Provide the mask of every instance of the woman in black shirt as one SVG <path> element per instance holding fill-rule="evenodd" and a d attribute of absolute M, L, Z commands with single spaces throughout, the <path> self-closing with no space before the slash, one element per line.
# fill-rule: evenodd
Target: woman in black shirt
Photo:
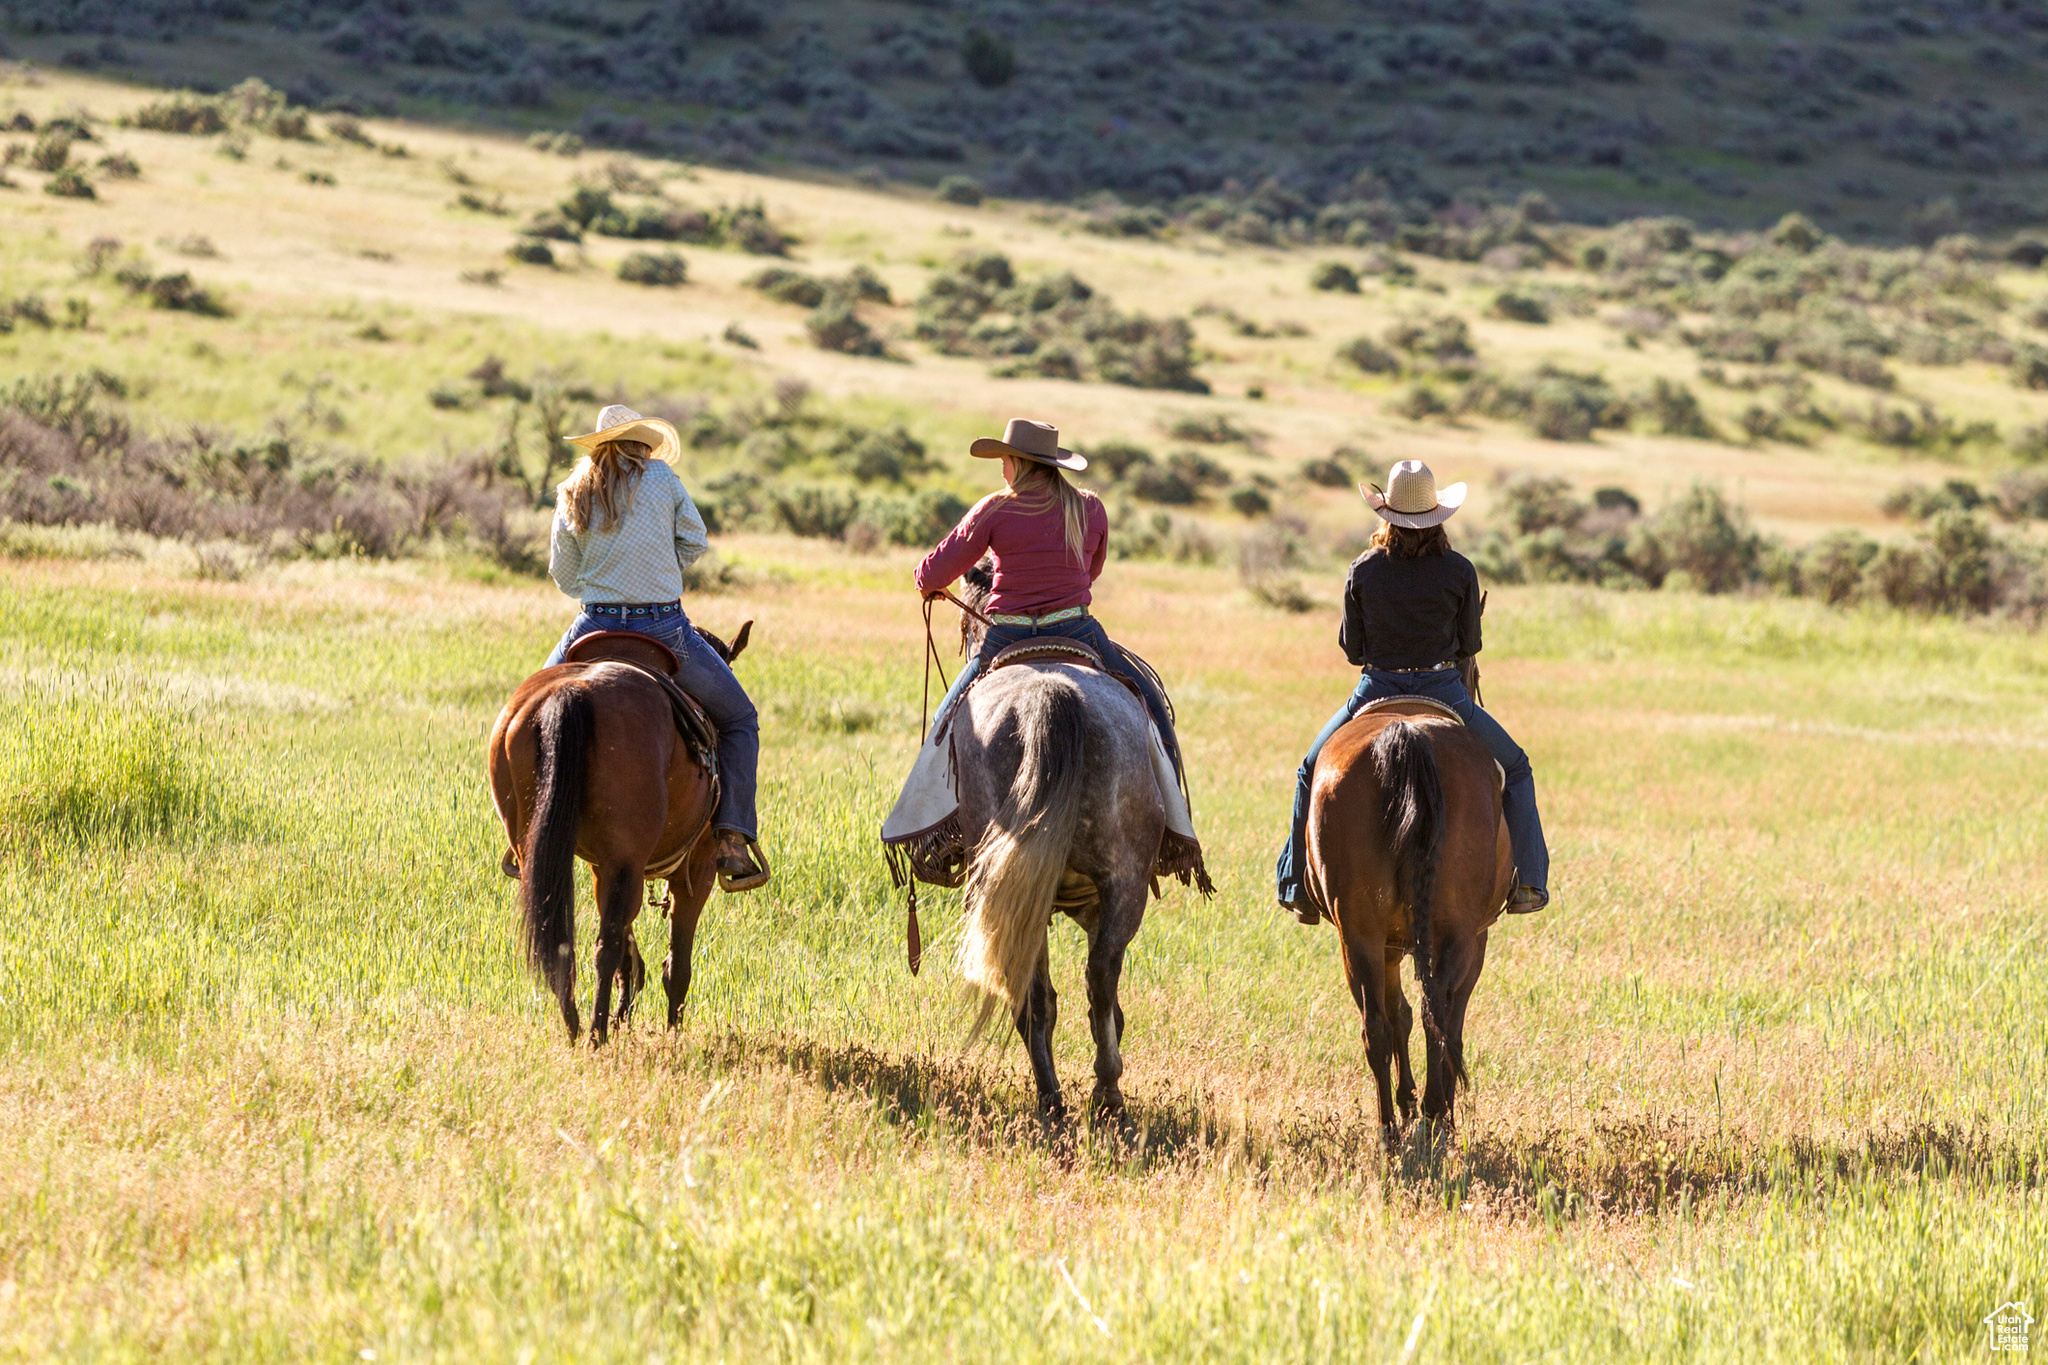
<path fill-rule="evenodd" d="M 1511 913 L 1530 913 L 1547 905 L 1548 859 L 1528 757 L 1498 723 L 1471 699 L 1456 661 L 1481 651 L 1480 588 L 1472 562 L 1452 550 L 1442 524 L 1463 504 L 1464 483 L 1437 490 L 1430 469 L 1415 460 L 1394 465 L 1386 494 L 1360 490 L 1383 524 L 1373 537 L 1373 547 L 1352 564 L 1346 586 L 1340 644 L 1350 662 L 1362 668 L 1361 683 L 1318 734 L 1298 772 L 1291 833 L 1276 867 L 1278 899 L 1306 924 L 1322 918 L 1301 889 L 1313 768 L 1325 743 L 1368 702 L 1404 694 L 1425 697 L 1450 705 L 1493 754 L 1505 772 L 1503 807 L 1513 849 L 1517 884 L 1506 909 Z"/>

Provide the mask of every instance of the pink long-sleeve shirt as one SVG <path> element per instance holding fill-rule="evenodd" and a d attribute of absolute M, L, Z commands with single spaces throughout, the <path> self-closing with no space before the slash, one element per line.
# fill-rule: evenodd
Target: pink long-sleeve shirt
<path fill-rule="evenodd" d="M 986 610 L 991 614 L 1041 615 L 1092 602 L 1091 586 L 1105 564 L 1108 527 L 1106 512 L 1099 498 L 1083 492 L 1087 510 L 1083 541 L 1084 563 L 1077 563 L 1066 548 L 1062 513 L 1057 501 L 1037 511 L 1021 510 L 1010 495 L 1000 492 L 983 498 L 919 564 L 913 578 L 920 593 L 947 587 L 990 551 L 994 559 L 994 589 Z"/>

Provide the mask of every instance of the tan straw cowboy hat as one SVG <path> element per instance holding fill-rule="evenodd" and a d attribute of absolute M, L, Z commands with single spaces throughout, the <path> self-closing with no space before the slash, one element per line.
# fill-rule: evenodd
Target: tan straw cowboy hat
<path fill-rule="evenodd" d="M 970 446 L 970 455 L 983 458 L 997 458 L 1006 455 L 1051 465 L 1078 473 L 1088 468 L 1086 457 L 1060 447 L 1058 429 L 1053 425 L 1026 419 L 1013 418 L 1008 421 L 1003 439 L 977 438 Z"/>
<path fill-rule="evenodd" d="M 660 418 L 648 418 L 624 405 L 614 404 L 604 407 L 597 418 L 597 430 L 589 434 L 565 438 L 569 443 L 590 451 L 608 441 L 637 441 L 649 445 L 652 458 L 674 464 L 681 454 L 680 435 L 672 424 Z"/>
<path fill-rule="evenodd" d="M 1399 461 L 1391 467 L 1385 494 L 1370 485 L 1360 485 L 1361 495 L 1376 514 L 1393 525 L 1414 529 L 1440 525 L 1461 508 L 1466 498 L 1467 485 L 1460 482 L 1438 490 L 1432 471 L 1420 461 Z"/>

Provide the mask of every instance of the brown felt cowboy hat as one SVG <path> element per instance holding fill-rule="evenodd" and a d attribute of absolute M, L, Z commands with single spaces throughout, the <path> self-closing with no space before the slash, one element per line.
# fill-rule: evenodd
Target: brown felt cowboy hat
<path fill-rule="evenodd" d="M 625 405 L 613 404 L 602 409 L 597 420 L 597 430 L 589 434 L 564 438 L 571 444 L 593 451 L 601 444 L 612 441 L 636 441 L 649 446 L 652 458 L 672 464 L 680 457 L 681 443 L 677 429 L 665 419 L 645 417 Z"/>
<path fill-rule="evenodd" d="M 1002 439 L 978 438 L 970 445 L 970 455 L 983 458 L 997 458 L 1008 455 L 1076 472 L 1087 469 L 1086 457 L 1059 446 L 1058 429 L 1053 425 L 1027 419 L 1009 419 Z"/>
<path fill-rule="evenodd" d="M 1385 493 L 1370 485 L 1360 485 L 1361 495 L 1376 514 L 1393 525 L 1413 529 L 1439 526 L 1460 509 L 1466 499 L 1467 487 L 1463 481 L 1438 490 L 1432 471 L 1422 461 L 1399 461 L 1391 467 Z"/>

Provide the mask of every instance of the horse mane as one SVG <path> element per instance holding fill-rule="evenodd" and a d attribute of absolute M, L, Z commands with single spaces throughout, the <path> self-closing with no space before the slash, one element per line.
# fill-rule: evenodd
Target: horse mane
<path fill-rule="evenodd" d="M 985 554 L 961 579 L 961 599 L 976 612 L 986 614 L 988 603 L 992 595 L 994 562 L 992 555 Z M 986 626 L 964 611 L 961 615 L 961 651 L 964 658 L 978 651 L 986 632 Z"/>

